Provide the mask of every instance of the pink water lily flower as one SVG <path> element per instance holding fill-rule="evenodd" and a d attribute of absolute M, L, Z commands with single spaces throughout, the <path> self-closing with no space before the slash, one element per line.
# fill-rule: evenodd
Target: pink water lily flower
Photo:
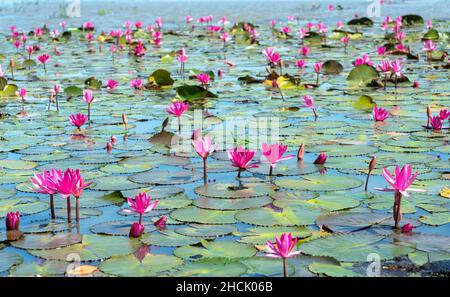
<path fill-rule="evenodd" d="M 327 159 L 327 155 L 324 153 L 320 153 L 322 154 L 319 154 L 315 161 L 314 160 L 313 164 L 320 165 L 324 165 Z"/>
<path fill-rule="evenodd" d="M 142 89 L 144 86 L 144 85 L 141 79 L 137 78 L 138 79 L 132 79 L 130 82 L 130 87 L 135 89 L 138 90 Z"/>
<path fill-rule="evenodd" d="M 296 67 L 301 69 L 305 68 L 306 64 L 305 60 L 297 60 L 295 64 Z"/>
<path fill-rule="evenodd" d="M 378 55 L 385 55 L 385 54 L 387 50 L 385 46 L 379 46 L 381 47 L 377 47 L 377 51 Z"/>
<path fill-rule="evenodd" d="M 161 228 L 165 228 L 167 220 L 167 216 L 164 215 L 154 223 L 154 226 L 161 229 Z"/>
<path fill-rule="evenodd" d="M 441 111 L 440 109 L 439 116 L 443 121 L 450 117 L 450 111 L 447 109 L 442 109 Z"/>
<path fill-rule="evenodd" d="M 299 38 L 303 41 L 304 38 L 308 36 L 309 36 L 308 30 L 305 28 L 300 28 L 299 31 Z"/>
<path fill-rule="evenodd" d="M 186 15 L 185 20 L 186 24 L 188 24 L 192 22 L 193 21 L 193 17 L 189 15 Z"/>
<path fill-rule="evenodd" d="M 263 156 L 266 158 L 270 165 L 269 177 L 270 176 L 272 176 L 273 168 L 275 168 L 277 164 L 279 162 L 291 159 L 295 157 L 295 155 L 287 155 L 283 157 L 284 153 L 288 150 L 288 146 L 281 143 L 268 144 L 264 143 L 261 148 Z"/>
<path fill-rule="evenodd" d="M 266 248 L 267 252 L 266 257 L 281 258 L 283 259 L 283 272 L 285 277 L 287 276 L 286 263 L 286 259 L 292 257 L 299 255 L 302 251 L 294 251 L 298 240 L 298 238 L 292 238 L 292 233 L 283 233 L 279 238 L 275 236 L 275 242 L 267 241 L 266 244 Z"/>
<path fill-rule="evenodd" d="M 21 88 L 18 92 L 18 96 L 21 97 L 22 101 L 25 102 L 25 98 L 27 93 L 27 90 L 25 88 Z"/>
<path fill-rule="evenodd" d="M 401 229 L 401 232 L 404 233 L 409 233 L 413 230 L 414 226 L 408 223 L 408 224 L 403 225 Z"/>
<path fill-rule="evenodd" d="M 373 62 L 370 59 L 367 54 L 363 54 L 362 57 L 357 58 L 353 63 L 355 67 L 365 64 L 371 66 L 373 66 Z"/>
<path fill-rule="evenodd" d="M 44 68 L 44 72 L 47 73 L 46 66 L 46 65 L 50 60 L 50 55 L 46 54 L 41 54 L 43 55 L 38 56 L 37 60 L 42 64 Z"/>
<path fill-rule="evenodd" d="M 391 63 L 391 72 L 395 75 L 399 77 L 401 77 L 402 76 L 403 64 L 402 60 L 396 59 L 392 62 Z"/>
<path fill-rule="evenodd" d="M 141 224 L 142 220 L 142 215 L 150 212 L 153 208 L 157 206 L 158 202 L 159 201 L 156 201 L 152 202 L 151 199 L 153 199 L 144 192 L 142 192 L 135 195 L 134 199 L 130 197 L 127 198 L 127 202 L 129 206 L 132 209 L 124 209 L 123 211 L 126 213 L 138 213 L 139 215 L 139 224 Z"/>
<path fill-rule="evenodd" d="M 398 165 L 397 165 L 394 172 L 394 176 L 389 172 L 387 168 L 383 169 L 382 175 L 392 188 L 376 188 L 380 191 L 395 192 L 394 197 L 393 216 L 395 224 L 394 227 L 397 228 L 400 222 L 401 218 L 401 203 L 402 195 L 409 197 L 409 192 L 415 191 L 416 192 L 424 192 L 424 190 L 410 188 L 410 186 L 414 181 L 418 174 L 417 170 L 413 175 L 411 165 L 405 165 L 400 169 Z"/>
<path fill-rule="evenodd" d="M 129 237 L 134 238 L 138 238 L 143 234 L 145 229 L 144 225 L 137 222 L 134 222 L 130 228 Z"/>
<path fill-rule="evenodd" d="M 87 116 L 83 114 L 79 113 L 75 114 L 73 114 L 69 116 L 69 119 L 72 125 L 76 126 L 79 130 L 80 128 L 80 127 L 84 125 L 87 120 Z"/>
<path fill-rule="evenodd" d="M 53 198 L 54 194 L 58 193 L 58 183 L 62 178 L 62 174 L 60 170 L 55 169 L 51 169 L 49 172 L 44 170 L 42 174 L 34 174 L 34 177 L 31 178 L 31 182 L 33 186 L 31 190 L 35 192 L 49 195 L 50 200 L 50 204 L 51 218 L 55 220 L 54 202 Z"/>
<path fill-rule="evenodd" d="M 16 212 L 11 212 L 7 213 L 6 218 L 6 230 L 8 231 L 19 230 L 20 222 L 20 212 L 18 211 Z"/>
<path fill-rule="evenodd" d="M 307 56 L 308 56 L 310 52 L 310 48 L 305 46 L 304 45 L 301 49 L 301 51 L 302 55 L 306 57 Z"/>
<path fill-rule="evenodd" d="M 88 104 L 88 121 L 90 124 L 91 116 L 91 110 L 90 108 L 92 101 L 93 103 L 94 97 L 92 90 L 88 89 L 83 91 L 83 97 L 84 101 Z"/>
<path fill-rule="evenodd" d="M 189 108 L 189 104 L 181 101 L 174 101 L 176 102 L 172 102 L 166 109 L 167 112 L 172 115 L 176 117 L 181 117 Z"/>
<path fill-rule="evenodd" d="M 433 130 L 441 130 L 443 125 L 443 119 L 439 116 L 441 115 L 435 115 L 437 116 L 432 116 L 430 119 L 430 123 Z"/>
<path fill-rule="evenodd" d="M 206 161 L 209 155 L 215 150 L 215 146 L 212 143 L 211 139 L 209 138 L 201 137 L 203 138 L 199 139 L 192 140 L 192 144 L 195 150 L 199 156 L 203 159 L 204 178 L 204 182 L 206 185 L 207 179 L 207 172 Z"/>
<path fill-rule="evenodd" d="M 409 188 L 416 178 L 418 174 L 417 170 L 413 175 L 412 173 L 412 169 L 411 165 L 405 165 L 401 168 L 397 165 L 394 172 L 394 177 L 387 168 L 384 168 L 382 174 L 385 179 L 393 188 L 377 188 L 377 190 L 391 192 L 399 191 L 403 195 L 406 197 L 410 197 L 408 192 L 424 192 L 424 190 Z"/>
<path fill-rule="evenodd" d="M 374 120 L 377 121 L 383 121 L 387 118 L 389 117 L 389 112 L 385 109 L 381 107 L 374 106 L 373 110 L 373 114 L 372 115 Z"/>
<path fill-rule="evenodd" d="M 229 34 L 230 33 L 224 32 L 218 37 L 223 40 L 224 44 L 225 43 L 231 40 L 231 38 Z"/>
<path fill-rule="evenodd" d="M 211 80 L 210 76 L 208 74 L 204 73 L 199 73 L 196 77 L 199 82 L 203 85 L 205 86 L 210 84 Z"/>
<path fill-rule="evenodd" d="M 263 52 L 262 52 L 268 61 L 269 62 L 275 64 L 273 65 L 277 65 L 281 60 L 281 57 L 279 53 L 275 52 L 273 48 L 270 47 L 265 49 L 264 48 Z"/>
<path fill-rule="evenodd" d="M 119 84 L 118 82 L 112 79 L 108 79 L 110 80 L 107 80 L 106 85 L 106 89 L 108 90 L 112 90 L 116 88 Z"/>
<path fill-rule="evenodd" d="M 244 171 L 249 169 L 250 168 L 257 168 L 258 166 L 254 164 L 251 163 L 252 159 L 254 156 L 255 152 L 252 150 L 247 150 L 242 147 L 237 147 L 239 148 L 233 148 L 233 150 L 227 152 L 228 158 L 229 158 L 231 162 L 233 167 L 237 167 L 238 169 L 238 177 L 240 177 L 241 171 Z"/>
<path fill-rule="evenodd" d="M 437 48 L 436 44 L 434 44 L 432 40 L 426 40 L 424 44 L 424 49 L 422 49 L 426 52 L 432 52 L 436 50 Z"/>
<path fill-rule="evenodd" d="M 308 108 L 310 108 L 312 110 L 315 117 L 316 119 L 318 115 L 315 109 L 314 98 L 310 95 L 305 95 L 302 100 L 304 104 L 301 106 Z"/>
<path fill-rule="evenodd" d="M 188 54 L 187 56 L 186 52 L 186 49 L 183 47 L 181 50 L 180 54 L 178 55 L 177 56 L 177 60 L 181 63 L 186 63 L 187 61 Z"/>
<path fill-rule="evenodd" d="M 432 23 L 431 19 L 428 19 L 427 22 L 426 26 L 429 31 L 432 27 Z"/>

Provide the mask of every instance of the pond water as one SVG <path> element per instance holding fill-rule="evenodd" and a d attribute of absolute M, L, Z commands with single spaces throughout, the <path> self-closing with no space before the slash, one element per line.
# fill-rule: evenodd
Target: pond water
<path fill-rule="evenodd" d="M 445 1 L 384 1 L 373 27 L 345 25 L 358 14 L 365 16 L 368 3 L 363 1 L 317 1 L 313 9 L 311 1 L 135 1 L 131 4 L 125 1 L 80 1 L 80 17 L 67 17 L 67 7 L 72 1 L 8 1 L 0 3 L 0 62 L 10 85 L 28 89 L 25 102 L 5 89 L 0 100 L 0 271 L 1 276 L 64 275 L 74 267 L 71 261 L 94 267 L 93 275 L 146 276 L 283 276 L 281 260 L 265 258 L 262 250 L 266 241 L 287 232 L 299 237 L 302 255 L 288 259 L 288 274 L 294 276 L 365 276 L 368 265 L 377 259 L 381 260 L 381 275 L 407 276 L 448 274 L 450 239 L 450 201 L 439 194 L 450 185 L 449 121 L 445 120 L 441 131 L 426 129 L 428 105 L 433 115 L 450 105 L 447 61 L 425 61 L 421 37 L 428 31 L 425 24 L 402 28 L 412 54 L 420 53 L 420 59 L 405 59 L 404 75 L 410 80 L 397 86 L 389 82 L 386 90 L 353 83 L 348 80 L 355 59 L 367 53 L 376 66 L 383 60 L 407 56 L 378 55 L 376 47 L 388 43 L 380 26 L 386 16 L 420 14 L 424 20 L 433 19 L 433 28 L 442 33 L 435 42 L 442 53 L 448 49 L 449 16 L 441 8 Z M 81 217 L 79 225 L 66 223 L 66 200 L 55 194 L 56 221 L 51 222 L 48 195 L 34 193 L 30 188 L 32 174 L 51 169 L 79 168 L 83 177 L 92 184 L 80 197 Z M 180 137 L 168 145 L 149 140 L 160 133 L 168 105 L 177 95 L 177 87 L 200 85 L 189 73 L 212 71 L 216 76 L 207 89 L 217 97 L 199 99 L 189 97 L 189 117 L 182 117 Z M 295 154 L 302 143 L 307 147 L 304 160 L 291 159 L 280 163 L 270 178 L 267 162 L 242 174 L 239 180 L 225 153 L 237 143 L 256 150 L 254 161 L 261 162 L 261 143 L 281 142 L 289 146 L 287 154 Z M 419 174 L 412 187 L 427 190 L 403 198 L 401 225 L 409 223 L 416 227 L 408 234 L 393 229 L 392 210 L 394 194 L 375 190 L 388 186 L 380 170 L 409 163 Z M 115 39 L 105 41 L 100 52 L 98 41 L 86 41 L 86 33 L 78 29 L 84 21 L 92 21 L 95 26 L 94 37 L 121 27 L 126 20 L 143 22 L 145 28 L 134 32 L 134 41 L 142 39 L 146 48 L 145 56 L 138 58 L 130 54 L 123 38 L 124 49 L 111 55 L 110 48 Z M 128 239 L 129 226 L 139 217 L 122 212 L 128 207 L 125 198 L 144 191 L 160 203 L 143 220 L 147 232 L 139 239 Z M 59 24 L 64 19 L 72 37 L 28 36 L 27 45 L 39 45 L 41 50 L 32 54 L 30 61 L 24 47 L 17 49 L 12 45 L 10 25 L 26 33 L 44 25 L 64 31 Z M 261 51 L 273 46 L 284 61 L 283 73 L 291 75 L 293 81 L 282 86 L 282 96 L 267 78 L 267 62 Z M 104 86 L 93 91 L 95 98 L 91 106 L 92 123 L 77 130 L 68 120 L 69 114 L 88 112 L 80 93 L 89 77 L 101 80 Z M 200 126 L 203 135 L 214 139 L 216 150 L 207 160 L 208 185 L 204 187 L 202 162 L 191 146 L 191 133 Z M 311 51 L 306 58 L 300 54 L 301 47 L 297 31 L 309 22 L 324 22 L 329 27 L 325 47 L 315 37 L 304 41 Z M 224 15 L 231 21 L 225 28 L 233 38 L 224 46 L 216 33 L 207 32 L 207 26 L 195 23 L 196 18 L 211 14 L 215 23 Z M 167 70 L 175 82 L 169 87 L 149 86 L 141 91 L 130 88 L 130 80 L 140 78 L 145 84 L 153 72 L 159 69 Z M 7 212 L 18 210 L 22 213 L 20 228 L 23 234 L 17 241 L 8 237 L 4 222 Z M 339 74 L 320 74 L 320 86 L 315 87 L 314 63 L 336 60 L 344 67 Z M 154 46 L 146 29 L 158 16 L 163 18 L 161 47 Z M 260 34 L 255 45 L 235 22 L 251 22 Z M 374 104 L 390 110 L 390 115 L 384 122 L 374 122 L 370 115 Z M 351 40 L 346 50 L 340 41 L 343 33 L 333 32 L 339 19 L 351 34 Z M 186 48 L 188 58 L 183 77 L 174 52 Z M 55 83 L 61 86 L 58 112 L 54 103 L 49 107 L 49 96 Z M 313 95 L 318 115 L 316 121 L 311 110 L 302 107 L 304 95 Z M 371 156 L 377 156 L 377 163 L 370 179 L 368 192 L 363 189 Z M 45 71 L 35 58 L 47 52 L 51 57 Z M 166 229 L 157 229 L 152 224 L 164 214 L 168 217 Z M 166 131 L 178 135 L 177 119 L 171 116 Z M 104 149 L 112 134 L 119 139 L 110 153 Z M 327 153 L 325 166 L 312 164 L 319 153 Z M 109 91 L 104 87 L 108 79 L 115 79 L 120 85 Z M 286 37 L 278 31 L 285 26 L 291 27 L 292 37 Z M 193 15 L 195 28 L 185 25 L 184 16 Z M 294 64 L 299 59 L 305 60 L 306 68 L 299 71 Z M 14 79 L 8 67 L 10 57 L 15 59 Z M 329 4 L 342 5 L 342 10 L 326 10 Z M 272 19 L 277 20 L 275 33 L 269 26 Z M 123 113 L 128 117 L 128 130 L 123 123 Z M 412 87 L 414 81 L 420 82 L 418 88 Z"/>

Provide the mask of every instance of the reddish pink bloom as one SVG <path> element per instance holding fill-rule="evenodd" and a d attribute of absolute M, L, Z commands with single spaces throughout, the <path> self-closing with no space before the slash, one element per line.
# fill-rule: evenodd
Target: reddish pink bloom
<path fill-rule="evenodd" d="M 324 165 L 327 159 L 327 155 L 325 153 L 321 153 L 316 159 L 313 163 L 319 165 Z"/>
<path fill-rule="evenodd" d="M 93 30 L 94 28 L 94 23 L 89 21 L 88 22 L 84 22 L 82 26 L 83 29 L 86 30 Z"/>
<path fill-rule="evenodd" d="M 188 14 L 185 18 L 186 23 L 188 24 L 193 21 L 193 17 L 189 15 Z"/>
<path fill-rule="evenodd" d="M 386 47 L 384 46 L 379 46 L 381 47 L 377 47 L 377 51 L 378 55 L 385 55 L 386 51 Z"/>
<path fill-rule="evenodd" d="M 140 79 L 134 79 L 130 81 L 130 87 L 136 89 L 142 89 L 144 85 L 143 84 L 142 80 Z"/>
<path fill-rule="evenodd" d="M 109 153 L 112 152 L 113 148 L 113 146 L 112 142 L 108 142 L 106 146 L 106 150 L 108 154 Z"/>
<path fill-rule="evenodd" d="M 303 39 L 307 36 L 309 36 L 308 31 L 304 28 L 300 28 L 299 31 L 299 35 L 300 39 Z"/>
<path fill-rule="evenodd" d="M 34 192 L 51 195 L 58 193 L 58 183 L 62 178 L 62 174 L 60 170 L 55 169 L 51 169 L 49 172 L 44 170 L 42 174 L 34 174 L 34 177 L 31 178 L 31 181 L 34 187 L 29 189 L 34 190 Z"/>
<path fill-rule="evenodd" d="M 400 77 L 401 75 L 402 77 L 403 64 L 401 60 L 400 60 L 397 59 L 392 62 L 391 63 L 391 72 L 395 75 Z"/>
<path fill-rule="evenodd" d="M 432 116 L 430 119 L 430 123 L 432 127 L 433 130 L 441 130 L 443 125 L 443 121 L 441 117 L 438 115 L 436 116 Z"/>
<path fill-rule="evenodd" d="M 383 60 L 380 62 L 382 63 L 377 66 L 377 68 L 378 70 L 384 73 L 389 73 L 391 70 L 391 62 L 388 60 Z"/>
<path fill-rule="evenodd" d="M 419 88 L 419 86 L 420 86 L 418 81 L 414 81 L 412 87 L 415 88 Z"/>
<path fill-rule="evenodd" d="M 114 135 L 110 137 L 111 143 L 113 144 L 117 143 L 117 140 L 116 135 L 115 137 Z"/>
<path fill-rule="evenodd" d="M 20 222 L 20 212 L 18 211 L 16 212 L 11 212 L 7 213 L 6 218 L 6 230 L 9 231 L 15 230 L 19 230 Z"/>
<path fill-rule="evenodd" d="M 340 30 L 343 26 L 343 22 L 342 21 L 338 21 L 336 25 L 338 30 Z"/>
<path fill-rule="evenodd" d="M 233 150 L 227 152 L 228 158 L 229 158 L 231 162 L 233 167 L 237 167 L 240 171 L 247 170 L 250 168 L 254 168 L 258 167 L 257 165 L 253 164 L 251 164 L 252 159 L 254 156 L 255 152 L 251 150 L 247 150 L 242 147 L 237 147 L 239 148 L 233 148 Z"/>
<path fill-rule="evenodd" d="M 199 82 L 203 85 L 206 85 L 210 84 L 211 80 L 210 76 L 208 74 L 204 73 L 199 73 L 196 77 Z"/>
<path fill-rule="evenodd" d="M 91 183 L 85 183 L 83 178 L 81 177 L 79 169 L 73 170 L 69 168 L 63 174 L 61 179 L 57 181 L 57 187 L 58 191 L 62 196 L 64 198 L 69 198 L 71 194 L 76 198 L 81 197 L 84 188 L 88 187 Z"/>
<path fill-rule="evenodd" d="M 289 34 L 291 30 L 289 26 L 284 26 L 286 27 L 282 27 L 281 31 L 285 34 Z"/>
<path fill-rule="evenodd" d="M 363 54 L 362 57 L 357 58 L 353 63 L 355 67 L 365 64 L 371 66 L 373 65 L 373 63 L 370 59 L 367 54 Z"/>
<path fill-rule="evenodd" d="M 301 48 L 301 52 L 304 57 L 305 55 L 305 57 L 309 55 L 310 51 L 310 48 L 305 46 Z"/>
<path fill-rule="evenodd" d="M 141 224 L 137 222 L 134 222 L 130 228 L 129 237 L 134 238 L 138 238 L 143 234 L 145 229 L 144 225 Z"/>
<path fill-rule="evenodd" d="M 321 74 L 320 73 L 322 69 L 323 64 L 319 62 L 317 63 L 315 63 L 314 66 L 314 70 L 317 74 Z"/>
<path fill-rule="evenodd" d="M 164 215 L 154 223 L 154 227 L 155 226 L 158 228 L 165 228 L 167 220 L 167 216 Z"/>
<path fill-rule="evenodd" d="M 181 117 L 189 108 L 189 104 L 181 101 L 175 101 L 177 102 L 172 102 L 166 109 L 167 113 L 168 113 L 176 117 Z"/>
<path fill-rule="evenodd" d="M 21 88 L 18 92 L 18 96 L 21 97 L 22 101 L 25 101 L 26 93 L 27 95 L 27 90 L 25 88 Z"/>
<path fill-rule="evenodd" d="M 158 201 L 151 202 L 151 197 L 149 196 L 144 192 L 137 194 L 134 198 L 128 197 L 127 200 L 128 204 L 131 209 L 124 209 L 123 211 L 127 213 L 137 213 L 141 216 L 144 214 L 149 213 L 153 208 L 157 206 L 158 202 Z"/>
<path fill-rule="evenodd" d="M 295 157 L 295 155 L 287 155 L 283 157 L 283 154 L 287 151 L 288 147 L 287 144 L 285 147 L 282 143 L 268 144 L 264 143 L 261 148 L 262 150 L 263 155 L 267 160 L 269 163 L 271 168 L 275 168 L 277 164 L 279 162 L 291 159 Z"/>
<path fill-rule="evenodd" d="M 303 103 L 304 101 L 303 107 L 305 107 L 313 109 L 315 108 L 314 101 L 313 97 L 309 95 L 305 95 L 303 98 Z"/>
<path fill-rule="evenodd" d="M 118 82 L 112 79 L 108 79 L 110 80 L 107 80 L 106 85 L 106 89 L 108 90 L 112 90 L 116 88 L 119 84 Z"/>
<path fill-rule="evenodd" d="M 283 233 L 279 238 L 275 236 L 275 242 L 273 243 L 269 241 L 266 242 L 266 248 L 268 253 L 266 256 L 268 257 L 281 258 L 285 259 L 291 257 L 299 255 L 302 251 L 293 251 L 297 244 L 298 238 L 292 238 L 292 233 Z"/>
<path fill-rule="evenodd" d="M 262 53 L 263 53 L 266 58 L 269 62 L 274 64 L 276 65 L 281 61 L 281 57 L 280 54 L 275 52 L 273 48 L 269 47 L 269 48 L 264 49 Z"/>
<path fill-rule="evenodd" d="M 450 117 L 450 111 L 446 109 L 441 109 L 443 110 L 440 110 L 439 116 L 443 121 Z"/>
<path fill-rule="evenodd" d="M 146 51 L 144 46 L 142 40 L 139 39 L 134 49 L 134 55 L 138 57 L 140 57 L 144 56 L 145 52 Z"/>
<path fill-rule="evenodd" d="M 427 25 L 426 25 L 428 30 L 430 30 L 432 27 L 432 23 L 431 19 L 428 19 L 427 21 Z"/>
<path fill-rule="evenodd" d="M 211 139 L 209 138 L 202 137 L 201 139 L 197 140 L 193 140 L 192 143 L 197 154 L 203 159 L 207 159 L 210 154 L 215 151 L 215 147 L 212 143 Z"/>
<path fill-rule="evenodd" d="M 389 112 L 385 109 L 381 107 L 374 106 L 373 111 L 373 119 L 376 121 L 383 121 L 387 118 L 389 117 Z"/>
<path fill-rule="evenodd" d="M 436 50 L 437 48 L 436 44 L 434 44 L 432 40 L 426 40 L 424 44 L 424 49 L 422 49 L 426 52 L 432 52 Z"/>
<path fill-rule="evenodd" d="M 177 57 L 177 60 L 181 63 L 186 63 L 187 61 L 188 54 L 187 56 L 186 51 L 186 50 L 187 49 L 183 48 L 182 47 L 181 52 Z"/>
<path fill-rule="evenodd" d="M 339 40 L 346 45 L 348 45 L 350 41 L 350 37 L 346 36 L 343 37 Z"/>
<path fill-rule="evenodd" d="M 231 39 L 230 35 L 226 32 L 224 32 L 218 37 L 223 40 L 224 44 L 225 43 L 231 40 Z"/>
<path fill-rule="evenodd" d="M 384 168 L 382 174 L 385 179 L 394 189 L 388 188 L 377 188 L 377 190 L 384 191 L 393 192 L 397 191 L 404 195 L 404 196 L 409 197 L 408 191 L 422 192 L 424 190 L 409 188 L 416 178 L 419 172 L 412 173 L 412 169 L 411 165 L 405 165 L 400 169 L 398 165 L 397 165 L 394 172 L 394 178 L 390 173 L 387 168 Z"/>
<path fill-rule="evenodd" d="M 73 114 L 69 116 L 69 119 L 72 125 L 76 126 L 79 130 L 80 128 L 80 127 L 84 125 L 87 120 L 88 117 L 86 115 L 79 113 L 75 114 Z"/>
<path fill-rule="evenodd" d="M 85 102 L 89 104 L 94 100 L 94 96 L 92 90 L 91 90 L 88 89 L 83 91 L 83 97 Z"/>
<path fill-rule="evenodd" d="M 326 33 L 328 30 L 327 26 L 321 22 L 320 22 L 317 24 L 318 28 L 318 32 L 321 33 Z"/>
<path fill-rule="evenodd" d="M 304 67 L 305 69 L 306 64 L 307 63 L 303 60 L 297 60 L 295 64 L 297 68 L 303 69 Z"/>
<path fill-rule="evenodd" d="M 38 58 L 37 58 L 40 63 L 45 64 L 49 62 L 50 60 L 50 55 L 46 54 L 41 54 L 43 55 L 38 56 Z"/>
<path fill-rule="evenodd" d="M 408 223 L 409 224 L 404 224 L 406 225 L 402 226 L 401 231 L 403 233 L 409 233 L 413 230 L 414 226 Z"/>

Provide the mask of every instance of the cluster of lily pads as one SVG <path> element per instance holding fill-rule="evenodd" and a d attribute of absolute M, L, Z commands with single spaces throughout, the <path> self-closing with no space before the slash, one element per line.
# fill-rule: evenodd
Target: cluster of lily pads
<path fill-rule="evenodd" d="M 448 228 L 450 221 L 448 110 L 449 102 L 447 43 L 449 22 L 426 21 L 414 14 L 385 19 L 381 25 L 363 17 L 335 24 L 289 19 L 257 24 L 249 22 L 231 23 L 225 16 L 216 21 L 213 16 L 185 17 L 185 25 L 166 30 L 161 17 L 146 27 L 141 20 L 99 30 L 90 20 L 74 28 L 63 22 L 53 28 L 45 26 L 34 29 L 11 27 L 1 46 L 7 50 L 0 55 L 0 63 L 10 62 L 6 70 L 0 69 L 0 216 L 6 228 L 0 230 L 0 273 L 15 276 L 90 275 L 105 276 L 365 276 L 370 254 L 379 255 L 385 275 L 410 275 L 440 273 L 439 262 L 450 260 Z M 214 143 L 221 135 L 218 126 L 235 117 L 256 119 L 275 117 L 281 123 L 277 142 L 247 138 L 247 132 L 236 135 L 232 146 L 222 147 Z M 185 118 L 201 109 L 202 125 L 194 127 Z M 75 223 L 71 220 L 70 196 L 76 197 Z"/>

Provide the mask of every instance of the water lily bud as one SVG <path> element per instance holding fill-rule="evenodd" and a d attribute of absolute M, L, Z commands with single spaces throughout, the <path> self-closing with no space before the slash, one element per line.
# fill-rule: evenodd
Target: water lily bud
<path fill-rule="evenodd" d="M 431 108 L 428 104 L 427 109 L 426 113 L 427 111 L 427 117 L 430 118 L 431 116 Z"/>
<path fill-rule="evenodd" d="M 369 171 L 373 171 L 374 167 L 375 169 L 376 163 L 376 156 L 373 156 L 369 164 Z"/>
<path fill-rule="evenodd" d="M 112 150 L 113 148 L 113 146 L 111 142 L 108 142 L 106 146 L 106 150 L 109 154 Z"/>
<path fill-rule="evenodd" d="M 154 223 L 155 226 L 159 228 L 164 228 L 165 226 L 167 221 L 167 217 L 163 215 L 163 216 Z"/>
<path fill-rule="evenodd" d="M 114 135 L 112 136 L 111 136 L 110 140 L 111 138 L 111 143 L 114 144 L 118 143 L 117 142 L 117 139 Z"/>
<path fill-rule="evenodd" d="M 129 234 L 129 237 L 136 238 L 140 237 L 144 232 L 144 225 L 137 223 L 139 222 L 134 222 L 131 227 Z"/>
<path fill-rule="evenodd" d="M 6 230 L 10 231 L 13 230 L 19 230 L 20 220 L 20 212 L 18 211 L 16 212 L 9 212 L 6 217 Z"/>
<path fill-rule="evenodd" d="M 196 129 L 198 130 L 193 131 L 191 139 L 194 140 L 195 140 L 201 136 L 201 132 L 202 132 L 201 128 Z"/>
<path fill-rule="evenodd" d="M 123 124 L 125 125 L 125 129 L 128 130 L 128 122 L 127 117 L 125 113 L 123 113 L 122 116 Z"/>
<path fill-rule="evenodd" d="M 164 131 L 168 124 L 169 120 L 168 116 L 163 122 L 162 125 L 162 131 Z"/>
<path fill-rule="evenodd" d="M 297 159 L 299 160 L 303 160 L 305 151 L 305 145 L 303 144 L 301 144 L 298 151 L 297 155 Z"/>
<path fill-rule="evenodd" d="M 15 62 L 13 58 L 11 58 L 10 61 L 10 67 L 13 68 L 15 67 Z"/>
<path fill-rule="evenodd" d="M 401 231 L 403 233 L 407 233 L 411 232 L 414 227 L 413 225 L 412 227 L 412 225 L 408 223 L 409 224 L 404 224 L 406 225 L 402 226 Z"/>
<path fill-rule="evenodd" d="M 419 82 L 415 81 L 414 80 L 412 88 L 413 87 L 414 88 L 418 88 L 419 86 Z"/>
<path fill-rule="evenodd" d="M 314 164 L 319 165 L 324 165 L 326 161 L 327 157 L 328 156 L 324 153 L 321 153 L 314 162 Z"/>

